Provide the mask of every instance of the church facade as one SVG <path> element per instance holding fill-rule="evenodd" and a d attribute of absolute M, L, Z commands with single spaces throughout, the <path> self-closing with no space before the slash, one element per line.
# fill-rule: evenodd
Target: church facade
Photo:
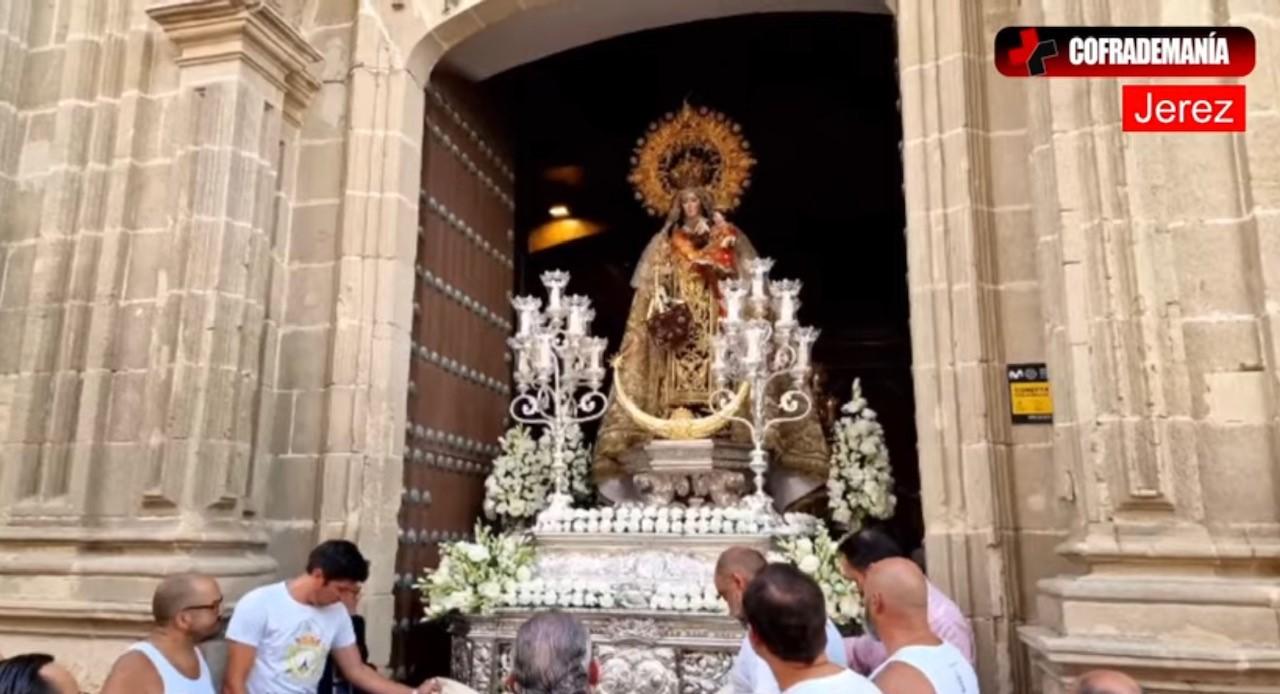
<path fill-rule="evenodd" d="M 374 561 L 363 604 L 374 659 L 389 664 L 403 623 L 404 549 L 460 537 L 469 526 L 439 527 L 431 513 L 452 503 L 439 475 L 406 489 L 406 466 L 436 438 L 451 476 L 474 475 L 494 432 L 464 432 L 464 423 L 418 423 L 415 403 L 451 387 L 485 389 L 501 413 L 501 339 L 479 367 L 425 348 L 423 283 L 449 298 L 448 310 L 501 329 L 510 311 L 510 168 L 463 105 L 432 85 L 432 69 L 452 49 L 492 31 L 527 37 L 526 43 L 489 41 L 480 62 L 514 64 L 597 39 L 723 14 L 727 3 L 572 0 L 23 0 L 0 4 L 0 562 L 0 654 L 45 650 L 68 660 L 92 688 L 124 645 L 146 631 L 156 576 L 191 569 L 216 574 L 229 598 L 299 568 L 315 540 L 352 538 Z M 1151 691 L 1280 691 L 1280 174 L 1280 6 L 1258 1 L 903 0 L 750 2 L 740 10 L 889 11 L 897 19 L 913 371 L 929 575 L 972 616 L 984 691 L 1057 693 L 1079 671 L 1107 666 L 1135 673 Z M 1259 61 L 1247 79 L 1248 132 L 1236 134 L 1122 134 L 1116 81 L 1003 79 L 991 61 L 995 31 L 1016 24 L 1241 25 L 1258 36 Z M 489 259 L 479 269 L 503 280 L 469 288 L 448 283 L 446 263 L 419 239 L 427 217 L 442 218 Z M 1052 426 L 1012 425 L 1008 365 L 1046 364 L 1053 400 Z M 452 188 L 426 190 L 423 152 L 440 151 Z M 582 29 L 545 30 L 556 17 L 577 18 Z M 468 202 L 472 188 L 498 200 L 489 206 Z M 435 382 L 409 377 L 429 361 Z"/>

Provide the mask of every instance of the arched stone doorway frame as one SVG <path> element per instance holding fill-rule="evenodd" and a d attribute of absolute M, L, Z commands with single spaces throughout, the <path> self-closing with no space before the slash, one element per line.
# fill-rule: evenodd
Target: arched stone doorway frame
<path fill-rule="evenodd" d="M 953 596 L 974 621 L 984 689 L 1010 691 L 1024 679 L 1016 632 L 1022 615 L 1012 488 L 1008 467 L 1012 438 L 1008 423 L 997 285 L 991 163 L 986 141 L 989 124 L 986 73 L 991 70 L 984 12 L 990 3 L 899 0 L 890 8 L 897 16 L 913 368 L 927 558 L 932 579 Z M 368 454 L 385 462 L 378 474 L 363 476 L 359 497 L 368 501 L 398 497 L 412 309 L 420 161 L 426 79 L 448 50 L 489 27 L 535 9 L 573 0 L 417 0 L 361 0 L 350 84 L 350 115 L 342 234 L 347 251 L 338 273 L 340 292 L 336 310 L 340 327 L 332 358 L 354 360 L 370 402 L 365 434 Z M 366 503 L 331 530 L 355 537 L 378 558 L 390 562 L 396 551 L 395 505 Z M 371 646 L 384 653 L 390 606 L 390 571 L 383 571 L 371 580 Z M 724 5 L 713 0 L 697 0 L 708 7 Z"/>

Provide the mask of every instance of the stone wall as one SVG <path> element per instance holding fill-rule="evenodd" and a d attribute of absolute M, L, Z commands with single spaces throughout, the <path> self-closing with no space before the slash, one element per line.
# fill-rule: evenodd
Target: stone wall
<path fill-rule="evenodd" d="M 1062 552 L 1090 570 L 1087 575 L 1041 581 L 1039 625 L 1023 630 L 1046 691 L 1055 692 L 1076 672 L 1101 665 L 1135 668 L 1151 691 L 1185 691 L 1188 681 L 1214 691 L 1280 691 L 1280 630 L 1274 598 L 1280 561 L 1280 506 L 1277 489 L 1276 300 L 1274 210 L 1275 203 L 1276 67 L 1268 57 L 1280 9 L 1273 4 L 1244 2 L 1118 3 L 1102 4 L 1042 2 L 1028 8 L 1028 24 L 1231 24 L 1248 26 L 1258 35 L 1258 69 L 1244 81 L 1249 93 L 1248 134 L 1125 135 L 1120 130 L 1119 86 L 1111 81 L 1038 81 L 1030 91 L 1030 172 L 1050 360 L 1061 383 L 1053 460 L 1070 475 L 1078 498 L 1077 529 Z"/>
<path fill-rule="evenodd" d="M 0 333 L 0 547 L 7 559 L 0 571 L 0 652 L 44 649 L 66 656 L 93 687 L 124 643 L 146 630 L 153 582 L 164 573 L 197 569 L 218 575 L 231 598 L 277 575 L 262 519 L 289 508 L 280 498 L 315 497 L 277 479 L 275 391 L 289 380 L 278 369 L 281 337 L 310 296 L 290 289 L 288 258 L 300 119 L 316 83 L 306 70 L 321 58 L 282 16 L 257 3 L 207 2 L 157 5 L 134 0 L 6 2 L 0 9 L 0 208 Z"/>

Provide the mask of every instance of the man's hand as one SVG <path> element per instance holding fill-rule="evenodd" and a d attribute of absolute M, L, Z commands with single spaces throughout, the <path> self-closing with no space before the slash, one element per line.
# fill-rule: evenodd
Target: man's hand
<path fill-rule="evenodd" d="M 375 694 L 411 694 L 412 688 L 397 683 L 383 676 L 362 661 L 357 647 L 353 644 L 345 647 L 333 650 L 332 655 L 338 667 L 342 672 L 346 680 L 360 689 Z M 438 683 L 434 680 L 429 680 L 416 690 L 420 694 L 438 693 L 442 691 Z"/>

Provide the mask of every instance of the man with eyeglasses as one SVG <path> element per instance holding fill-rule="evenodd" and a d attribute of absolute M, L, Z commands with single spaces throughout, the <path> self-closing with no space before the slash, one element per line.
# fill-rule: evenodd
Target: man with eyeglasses
<path fill-rule="evenodd" d="M 102 689 L 102 694 L 214 694 L 215 690 L 209 667 L 197 645 L 219 633 L 223 597 L 217 581 L 209 576 L 198 574 L 182 574 L 168 577 L 161 581 L 153 596 L 152 609 L 155 625 L 148 638 L 132 646 L 115 663 Z"/>
<path fill-rule="evenodd" d="M 441 691 L 434 679 L 414 689 L 394 682 L 362 663 L 351 618 L 342 600 L 356 597 L 369 573 L 368 563 L 354 544 L 344 540 L 331 540 L 317 546 L 309 556 L 304 574 L 290 580 L 261 587 L 247 593 L 237 604 L 227 630 L 228 654 L 222 694 L 315 694 L 330 652 L 347 682 L 371 694 L 426 694 Z"/>

